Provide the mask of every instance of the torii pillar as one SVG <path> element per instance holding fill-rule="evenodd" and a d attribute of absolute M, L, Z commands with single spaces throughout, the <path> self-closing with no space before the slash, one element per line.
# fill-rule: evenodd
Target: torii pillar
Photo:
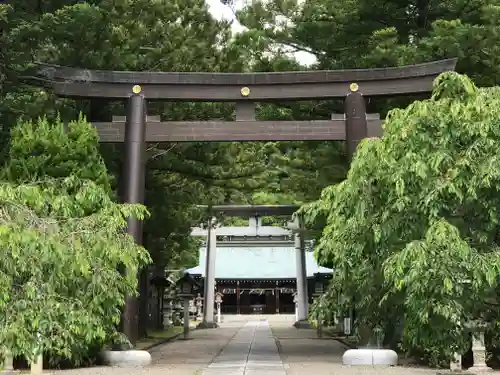
<path fill-rule="evenodd" d="M 204 289 L 203 314 L 203 321 L 196 328 L 216 328 L 217 324 L 214 319 L 215 289 L 216 252 L 217 248 L 216 223 L 216 219 L 212 218 L 208 223 L 207 236 L 207 240 L 205 268 Z"/>
<path fill-rule="evenodd" d="M 299 232 L 302 227 L 300 218 L 296 215 L 294 222 L 294 230 L 295 228 L 294 238 L 296 258 L 296 281 L 297 303 L 297 321 L 293 324 L 297 328 L 311 328 L 308 319 L 308 290 L 306 264 L 305 245 L 303 235 Z"/>

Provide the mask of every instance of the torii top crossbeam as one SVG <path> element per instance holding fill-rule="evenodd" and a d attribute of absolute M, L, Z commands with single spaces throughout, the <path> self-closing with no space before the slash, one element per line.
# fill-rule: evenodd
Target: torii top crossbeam
<path fill-rule="evenodd" d="M 23 74 L 24 79 L 33 80 L 39 85 L 51 87 L 59 97 L 87 97 L 125 99 L 130 97 L 132 85 L 140 85 L 145 96 L 151 100 L 192 101 L 251 101 L 261 102 L 277 100 L 296 100 L 342 98 L 348 93 L 350 84 L 356 83 L 364 96 L 389 96 L 409 94 L 426 93 L 432 91 L 432 82 L 442 72 L 454 70 L 457 59 L 448 59 L 401 67 L 324 71 L 310 71 L 251 73 L 211 73 L 104 71 L 69 67 L 40 63 Z"/>
<path fill-rule="evenodd" d="M 246 217 L 244 218 L 252 217 L 275 216 L 291 216 L 301 207 L 298 205 L 217 205 L 211 206 L 203 205 L 199 205 L 198 208 L 204 208 L 212 214 L 221 214 L 232 217 Z"/>

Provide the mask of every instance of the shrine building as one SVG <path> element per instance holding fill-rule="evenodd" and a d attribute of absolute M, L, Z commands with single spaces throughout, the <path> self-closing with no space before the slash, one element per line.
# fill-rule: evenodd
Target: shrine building
<path fill-rule="evenodd" d="M 280 227 L 268 226 L 261 226 L 259 218 L 250 217 L 248 227 L 225 227 L 217 228 L 215 264 L 215 291 L 223 293 L 223 300 L 221 308 L 223 314 L 295 314 L 294 296 L 297 289 L 297 252 L 292 231 Z M 308 295 L 307 300 L 311 304 L 313 295 L 322 293 L 328 279 L 331 279 L 332 270 L 317 265 L 312 252 L 306 252 L 305 257 Z M 198 266 L 187 270 L 194 278 L 204 284 L 206 271 L 207 246 L 204 242 L 200 249 Z M 194 228 L 191 235 L 207 237 L 207 230 L 200 228 Z"/>

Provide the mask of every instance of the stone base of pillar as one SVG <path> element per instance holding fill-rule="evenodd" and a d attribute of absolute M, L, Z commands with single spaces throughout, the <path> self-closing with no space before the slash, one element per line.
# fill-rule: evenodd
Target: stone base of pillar
<path fill-rule="evenodd" d="M 145 367 L 151 364 L 152 359 L 150 353 L 144 350 L 133 350 L 115 351 L 111 351 L 103 350 L 101 353 L 102 360 L 106 365 L 116 367 Z"/>
<path fill-rule="evenodd" d="M 36 361 L 30 364 L 30 373 L 33 375 L 42 375 L 43 373 L 43 355 L 39 355 L 36 359 Z"/>
<path fill-rule="evenodd" d="M 350 349 L 345 352 L 342 357 L 343 365 L 348 366 L 397 366 L 398 356 L 396 352 L 392 350 L 386 349 L 372 349 L 365 348 L 361 349 Z"/>
<path fill-rule="evenodd" d="M 206 322 L 204 321 L 202 322 L 196 326 L 196 329 L 203 329 L 218 328 L 218 327 L 217 323 L 213 322 Z"/>
<path fill-rule="evenodd" d="M 293 326 L 298 329 L 309 329 L 313 328 L 309 322 L 308 320 L 299 320 L 294 323 Z"/>
<path fill-rule="evenodd" d="M 490 372 L 494 371 L 493 370 L 493 369 L 485 365 L 481 366 L 473 366 L 467 369 L 466 372 L 468 374 L 482 374 Z"/>

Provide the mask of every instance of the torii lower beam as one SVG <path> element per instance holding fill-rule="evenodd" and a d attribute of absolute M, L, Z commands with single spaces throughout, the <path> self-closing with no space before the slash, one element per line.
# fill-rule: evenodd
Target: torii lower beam
<path fill-rule="evenodd" d="M 211 215 L 221 214 L 225 216 L 246 218 L 253 217 L 276 216 L 291 216 L 300 209 L 300 205 L 290 205 L 215 205 L 211 206 L 203 205 L 196 206 L 201 209 L 205 209 Z"/>
<path fill-rule="evenodd" d="M 263 237 L 270 236 L 290 236 L 294 233 L 290 230 L 279 227 L 268 226 L 252 227 L 221 227 L 217 228 L 217 236 L 259 236 Z M 202 237 L 207 237 L 209 233 L 208 229 L 198 227 L 194 227 L 191 232 L 191 236 Z"/>
<path fill-rule="evenodd" d="M 282 141 L 315 140 L 319 141 L 330 140 L 346 140 L 345 114 L 333 114 L 331 120 L 291 121 L 264 121 L 248 120 L 226 121 L 169 121 L 161 122 L 158 116 L 147 116 L 145 142 L 183 142 L 200 141 L 204 142 L 217 141 Z M 101 143 L 122 143 L 125 138 L 125 116 L 114 116 L 113 121 L 93 123 L 98 132 Z M 380 137 L 382 133 L 382 122 L 379 114 L 367 114 L 366 117 L 368 137 Z"/>

